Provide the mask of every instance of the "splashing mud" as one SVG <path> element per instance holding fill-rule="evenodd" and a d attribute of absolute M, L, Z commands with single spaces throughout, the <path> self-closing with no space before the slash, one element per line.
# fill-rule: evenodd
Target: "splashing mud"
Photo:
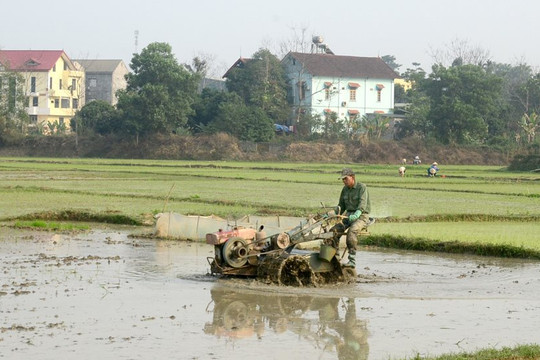
<path fill-rule="evenodd" d="M 472 350 L 485 347 L 499 347 L 538 342 L 537 325 L 540 321 L 540 269 L 538 262 L 396 251 L 360 251 L 357 256 L 357 276 L 352 284 L 336 284 L 313 287 L 280 286 L 250 279 L 213 277 L 208 275 L 209 267 L 206 257 L 213 257 L 213 247 L 202 243 L 165 241 L 129 236 L 133 228 L 119 227 L 95 230 L 79 234 L 60 234 L 0 228 L 1 277 L 0 286 L 0 358 L 11 359 L 35 358 L 52 359 L 77 357 L 108 359 L 130 358 L 241 359 L 253 358 L 382 359 Z"/>

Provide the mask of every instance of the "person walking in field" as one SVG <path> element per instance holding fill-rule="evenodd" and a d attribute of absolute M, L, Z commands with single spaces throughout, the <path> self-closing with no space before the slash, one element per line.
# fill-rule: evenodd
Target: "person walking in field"
<path fill-rule="evenodd" d="M 334 236 L 332 240 L 332 244 L 337 250 L 339 246 L 339 240 L 343 234 L 347 231 L 346 240 L 346 244 L 348 252 L 348 262 L 342 266 L 355 268 L 356 264 L 355 259 L 359 232 L 369 223 L 369 215 L 371 208 L 369 194 L 366 185 L 356 181 L 354 171 L 349 168 L 343 168 L 339 178 L 343 181 L 344 185 L 340 194 L 338 208 L 339 215 L 344 215 L 347 217 L 343 221 L 332 228 L 334 232 Z"/>

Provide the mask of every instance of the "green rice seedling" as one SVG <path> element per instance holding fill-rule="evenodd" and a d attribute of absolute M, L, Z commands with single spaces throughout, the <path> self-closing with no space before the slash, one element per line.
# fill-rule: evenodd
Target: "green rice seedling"
<path fill-rule="evenodd" d="M 87 230 L 89 229 L 89 225 L 79 224 L 62 223 L 52 222 L 48 222 L 41 220 L 34 220 L 32 221 L 16 221 L 13 226 L 19 228 L 30 228 L 46 230 L 61 231 Z"/>
<path fill-rule="evenodd" d="M 473 352 L 466 352 L 436 356 L 428 356 L 424 357 L 419 355 L 415 356 L 409 359 L 416 360 L 491 360 L 515 360 L 540 359 L 540 345 L 534 344 L 525 344 L 523 345 L 518 345 L 514 347 L 504 347 L 501 349 L 483 349 Z"/>

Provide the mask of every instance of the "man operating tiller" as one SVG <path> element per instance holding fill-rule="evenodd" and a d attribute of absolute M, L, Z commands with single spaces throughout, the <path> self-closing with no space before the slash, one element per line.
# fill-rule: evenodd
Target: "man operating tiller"
<path fill-rule="evenodd" d="M 365 184 L 356 181 L 355 174 L 351 168 L 344 168 L 339 179 L 343 180 L 344 186 L 340 195 L 338 207 L 339 215 L 347 216 L 343 221 L 332 228 L 334 232 L 334 236 L 332 240 L 332 245 L 338 250 L 340 237 L 347 231 L 346 240 L 346 244 L 348 252 L 348 262 L 342 266 L 355 268 L 356 264 L 355 255 L 356 257 L 357 239 L 359 232 L 370 222 L 369 215 L 371 208 L 369 196 L 367 188 Z"/>

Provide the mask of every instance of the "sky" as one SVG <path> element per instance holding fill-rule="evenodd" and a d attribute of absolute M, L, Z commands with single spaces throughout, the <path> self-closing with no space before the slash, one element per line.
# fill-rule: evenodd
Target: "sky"
<path fill-rule="evenodd" d="M 151 42 L 164 42 L 170 44 L 179 63 L 189 63 L 197 55 L 210 63 L 210 75 L 218 79 L 240 56 L 249 57 L 260 48 L 267 48 L 277 55 L 283 55 L 282 44 L 299 43 L 303 33 L 307 52 L 313 35 L 322 36 L 328 47 L 337 55 L 371 57 L 392 55 L 401 66 L 398 70 L 402 72 L 418 63 L 429 73 L 434 59 L 433 55 L 449 47 L 456 42 L 485 51 L 494 62 L 512 64 L 527 63 L 540 72 L 540 48 L 537 39 L 540 34 L 540 0 L 384 0 L 380 1 L 352 0 L 197 0 L 146 0 L 95 0 L 88 2 L 54 2 L 27 0 L 23 2 L 8 1 L 0 7 L 0 50 L 64 50 L 71 59 L 122 59 L 129 66 L 134 53 L 138 53 Z"/>

